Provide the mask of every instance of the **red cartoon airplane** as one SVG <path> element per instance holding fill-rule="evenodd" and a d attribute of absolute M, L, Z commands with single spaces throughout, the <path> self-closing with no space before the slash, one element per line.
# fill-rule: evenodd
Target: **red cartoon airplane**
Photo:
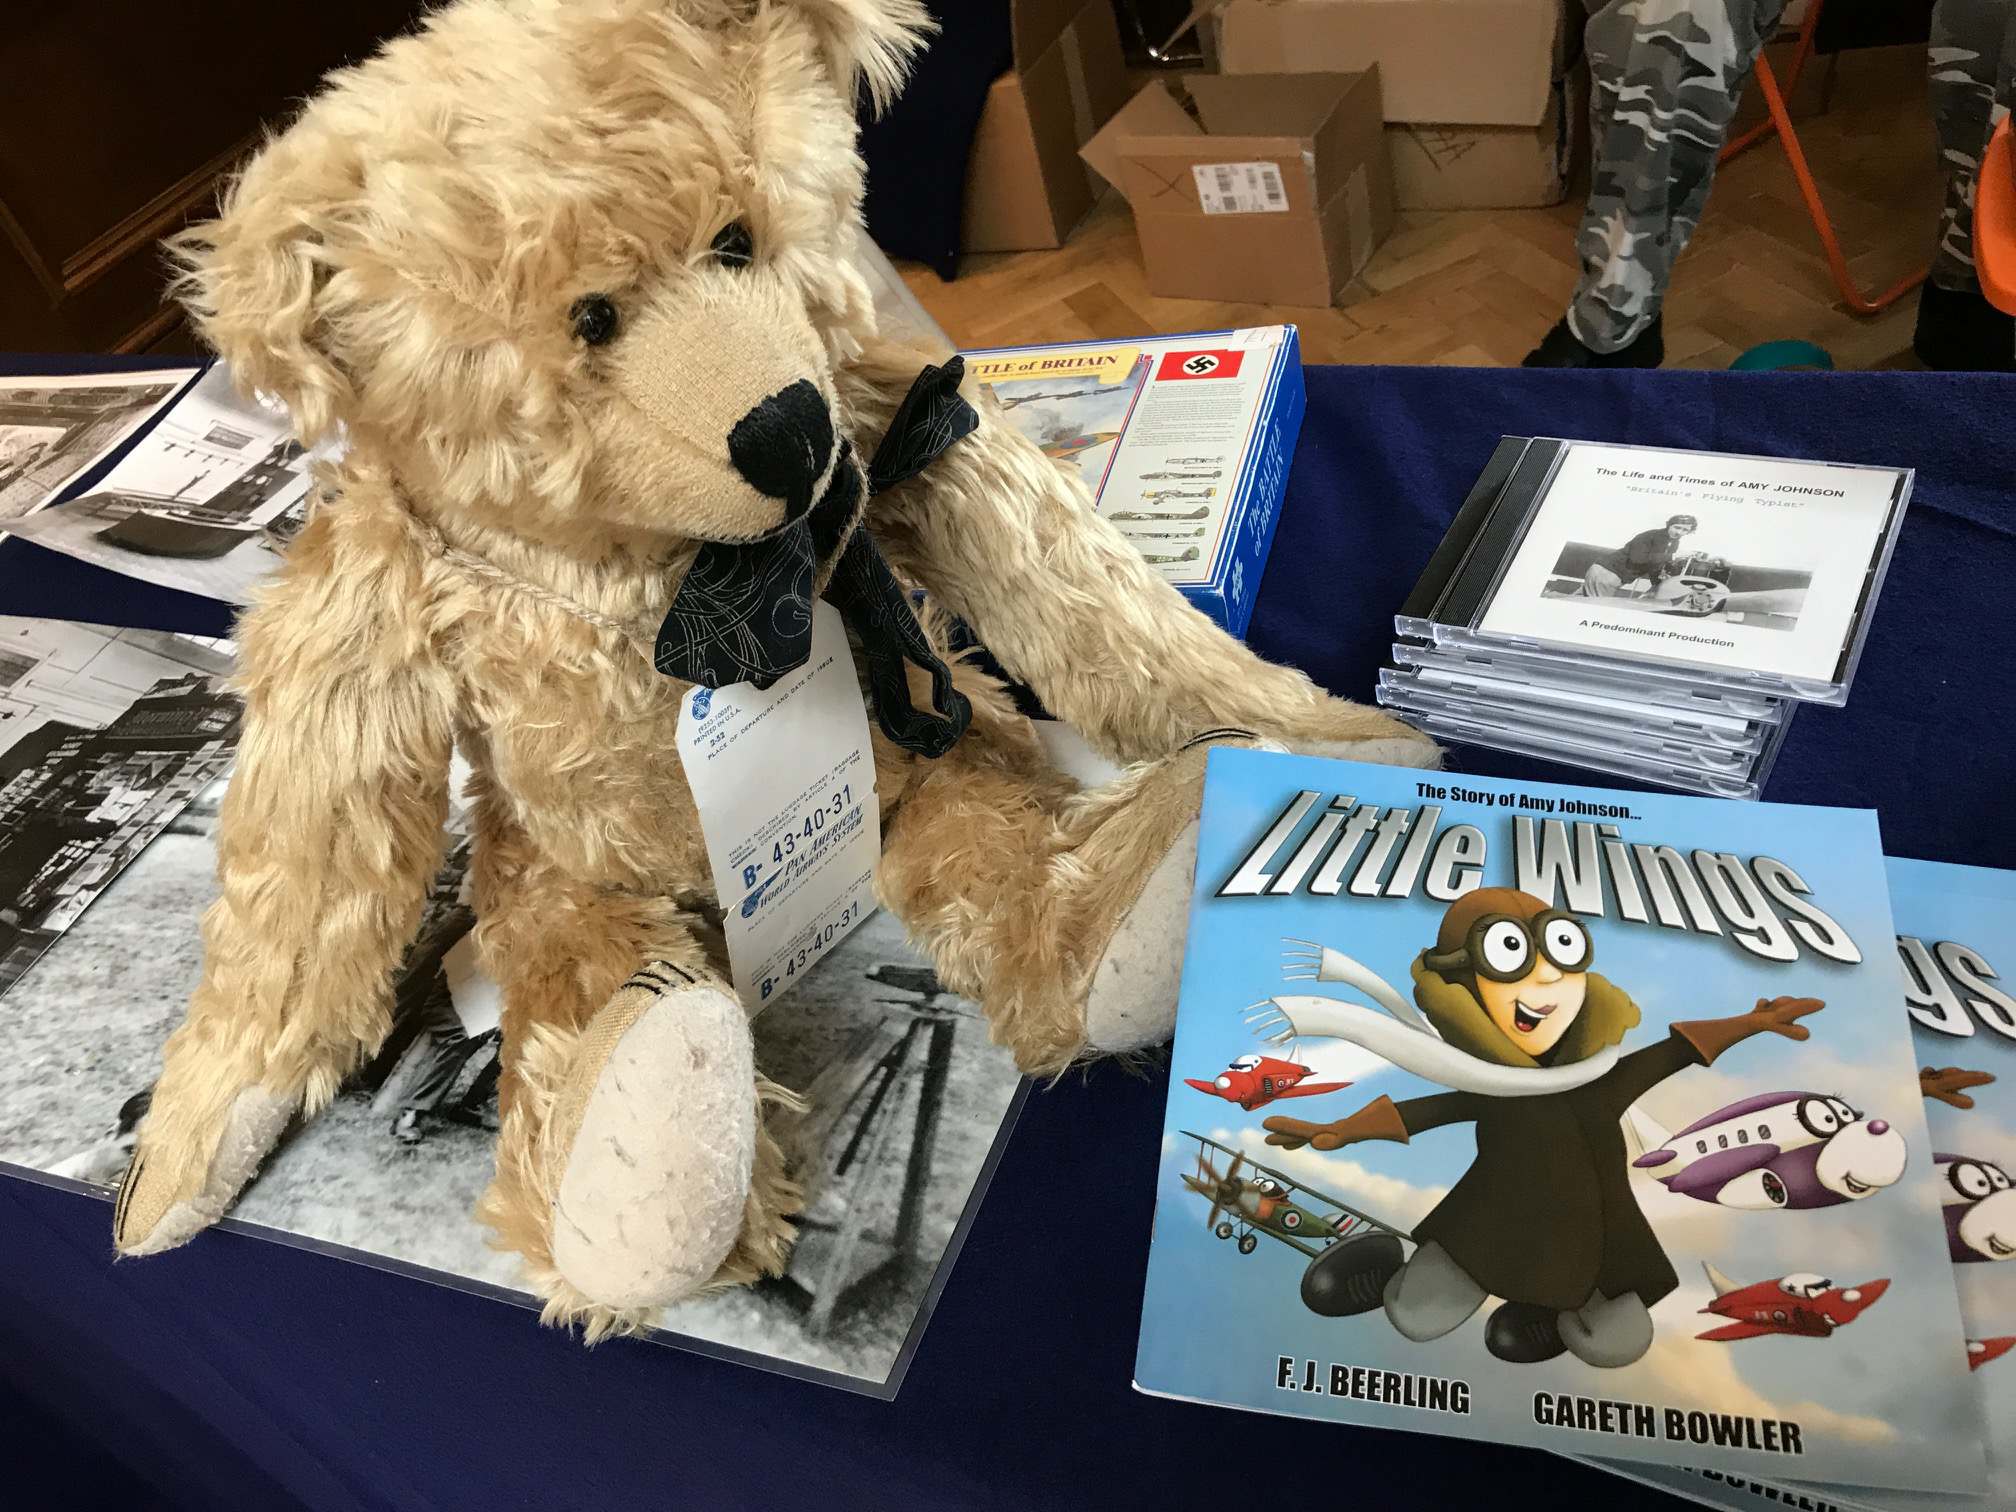
<path fill-rule="evenodd" d="M 2016 1336 L 2002 1336 L 1980 1340 L 1968 1339 L 1967 1344 L 1967 1356 L 1970 1370 L 1977 1369 L 2009 1352 L 2012 1347 L 2016 1347 Z"/>
<path fill-rule="evenodd" d="M 1852 1321 L 1884 1294 L 1890 1283 L 1887 1278 L 1841 1289 L 1826 1277 L 1800 1272 L 1782 1278 L 1740 1286 L 1710 1264 L 1703 1266 L 1716 1293 L 1715 1301 L 1700 1311 L 1736 1320 L 1698 1335 L 1701 1340 L 1730 1341 L 1772 1335 L 1824 1338 Z"/>
<path fill-rule="evenodd" d="M 1318 1095 L 1343 1089 L 1352 1084 L 1346 1081 L 1305 1084 L 1305 1079 L 1314 1073 L 1311 1067 L 1272 1057 L 1248 1054 L 1237 1057 L 1212 1081 L 1185 1078 L 1186 1083 L 1195 1089 L 1237 1104 L 1247 1111 L 1253 1111 L 1281 1097 Z"/>

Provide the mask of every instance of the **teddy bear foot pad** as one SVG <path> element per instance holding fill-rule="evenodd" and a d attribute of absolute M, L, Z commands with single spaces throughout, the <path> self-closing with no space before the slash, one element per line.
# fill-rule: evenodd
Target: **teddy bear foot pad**
<path fill-rule="evenodd" d="M 708 1284 L 733 1250 L 744 1220 L 758 1136 L 753 1055 L 745 1010 L 728 990 L 655 962 L 624 986 L 589 1025 L 556 1113 L 561 1137 L 572 1125 L 552 1217 L 552 1258 L 569 1286 L 601 1306 L 625 1311 L 660 1306 L 682 1299 Z"/>

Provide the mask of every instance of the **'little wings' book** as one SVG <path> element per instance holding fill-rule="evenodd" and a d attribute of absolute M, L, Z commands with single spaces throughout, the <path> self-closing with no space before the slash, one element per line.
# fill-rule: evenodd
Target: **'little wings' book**
<path fill-rule="evenodd" d="M 1903 1002 L 1916 1044 L 1920 1085 L 1931 1133 L 1941 1235 L 1954 1269 L 1966 1339 L 1965 1358 L 1985 1416 L 1990 1495 L 1985 1502 L 1952 1495 L 1874 1491 L 1834 1486 L 1757 1487 L 1659 1472 L 1654 1483 L 1735 1512 L 1782 1506 L 1793 1497 L 1827 1509 L 1861 1507 L 1880 1512 L 1961 1512 L 1968 1507 L 2016 1507 L 2016 1263 L 2016 1157 L 2016 983 L 2005 976 L 2016 931 L 2016 872 L 1892 858 L 1887 865 L 1903 973 Z"/>
<path fill-rule="evenodd" d="M 1986 1485 L 1980 1430 L 1940 1211 L 1946 1169 L 1926 1135 L 1874 814 L 1520 783 L 1224 749 L 1210 761 L 1135 1383 L 1144 1391 L 1228 1405 L 1765 1477 L 1978 1492 Z"/>

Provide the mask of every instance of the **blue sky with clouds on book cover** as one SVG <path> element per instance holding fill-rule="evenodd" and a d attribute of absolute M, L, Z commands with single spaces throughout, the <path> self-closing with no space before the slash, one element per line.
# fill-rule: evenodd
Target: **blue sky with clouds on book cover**
<path fill-rule="evenodd" d="M 1875 1512 L 1951 1512 L 2016 1505 L 2016 1263 L 2016 1200 L 2016 1103 L 2016 985 L 2006 976 L 2008 943 L 2016 937 L 2016 872 L 1894 858 L 1887 865 L 1903 977 L 1904 1007 L 1913 1027 L 1934 1154 L 1955 1157 L 1937 1163 L 1941 1224 L 1955 1272 L 1971 1377 L 1983 1408 L 1990 1485 L 1988 1500 L 1950 1494 L 1803 1484 L 1791 1494 L 1820 1509 L 1867 1507 Z M 1646 1472 L 1654 1484 L 1734 1512 L 1758 1512 L 1787 1505 L 1787 1497 L 1767 1486 L 1748 1487 L 1655 1468 Z"/>
<path fill-rule="evenodd" d="M 1141 1389 L 1233 1406 L 1788 1479 L 1977 1490 L 1984 1484 L 1980 1435 L 1910 1041 L 1874 814 L 1499 781 L 1243 751 L 1215 751 L 1210 762 L 1136 1377 Z M 1325 1149 L 1266 1144 L 1268 1119 L 1323 1126 L 1369 1109 L 1352 1127 L 1388 1135 Z M 1716 1027 L 1776 999 L 1824 1001 L 1767 1014 L 1804 1041 L 1754 1020 Z M 1237 1070 L 1252 1055 L 1309 1070 Z"/>

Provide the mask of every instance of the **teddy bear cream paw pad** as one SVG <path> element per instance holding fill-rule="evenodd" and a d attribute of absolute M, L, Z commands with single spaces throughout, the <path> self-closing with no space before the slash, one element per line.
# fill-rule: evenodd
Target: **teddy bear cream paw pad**
<path fill-rule="evenodd" d="M 239 1091 L 218 1133 L 218 1146 L 206 1162 L 176 1161 L 168 1151 L 150 1144 L 144 1124 L 135 1156 L 120 1185 L 115 1208 L 114 1239 L 119 1252 L 131 1256 L 153 1255 L 179 1246 L 221 1216 L 264 1159 L 293 1116 L 296 1104 L 256 1085 Z"/>
<path fill-rule="evenodd" d="M 1122 920 L 1094 974 L 1086 1005 L 1086 1034 L 1089 1047 L 1099 1053 L 1120 1053 L 1160 1044 L 1173 1033 L 1196 862 L 1198 826 L 1193 820 L 1181 833 L 1150 874 L 1137 901 Z"/>
<path fill-rule="evenodd" d="M 573 1289 L 604 1307 L 626 1310 L 664 1305 L 690 1295 L 711 1281 L 737 1244 L 749 1195 L 757 1140 L 755 1073 L 745 1010 L 728 990 L 656 962 L 636 974 L 590 1024 L 555 1112 L 557 1148 L 565 1153 L 551 1222 L 554 1267 Z"/>

